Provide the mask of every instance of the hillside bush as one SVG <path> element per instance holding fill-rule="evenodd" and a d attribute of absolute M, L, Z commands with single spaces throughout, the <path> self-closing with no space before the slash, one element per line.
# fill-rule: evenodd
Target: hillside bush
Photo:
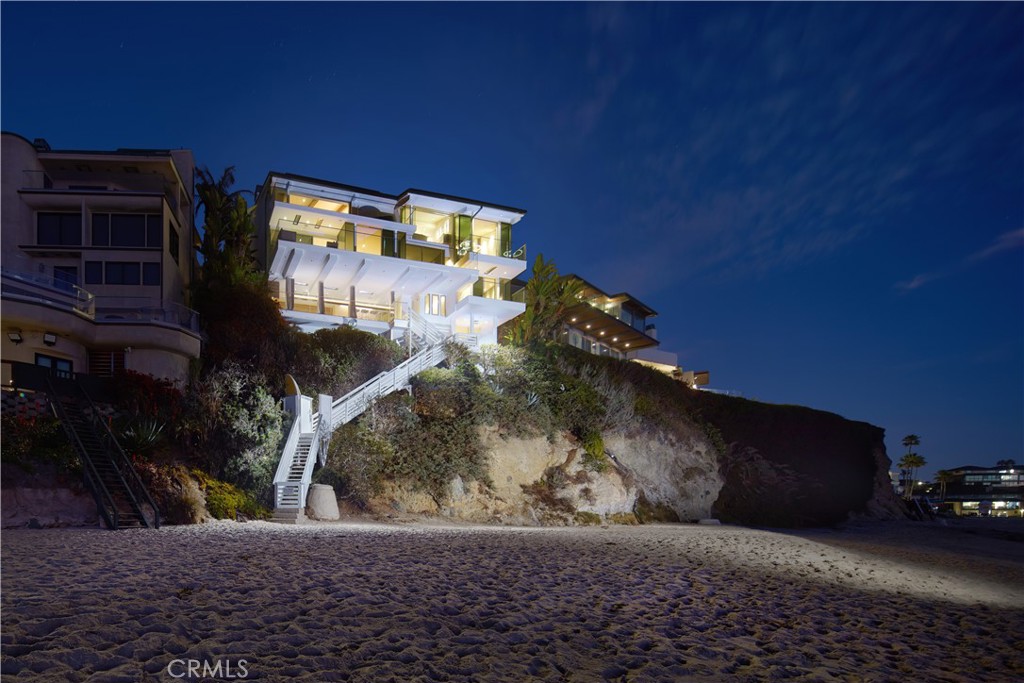
<path fill-rule="evenodd" d="M 266 499 L 279 456 L 278 446 L 282 437 L 282 412 L 262 376 L 232 361 L 228 361 L 209 376 L 188 395 L 188 427 L 194 448 L 200 451 L 214 476 L 241 487 Z"/>

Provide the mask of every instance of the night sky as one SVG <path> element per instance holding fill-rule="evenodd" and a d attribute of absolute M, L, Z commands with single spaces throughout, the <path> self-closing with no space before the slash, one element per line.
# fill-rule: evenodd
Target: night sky
<path fill-rule="evenodd" d="M 185 147 L 214 172 L 234 164 L 239 186 L 253 190 L 270 170 L 297 173 L 395 193 L 414 187 L 526 208 L 514 240 L 536 253 L 612 292 L 627 291 L 655 309 L 662 348 L 678 352 L 684 369 L 710 370 L 713 387 L 764 401 L 808 405 L 886 428 L 889 454 L 897 461 L 903 435 L 918 433 L 929 480 L 936 469 L 1024 458 L 1024 12 L 1022 4 L 372 4 L 24 4 L 2 4 L 2 128 L 30 138 L 45 137 L 54 148 Z"/>

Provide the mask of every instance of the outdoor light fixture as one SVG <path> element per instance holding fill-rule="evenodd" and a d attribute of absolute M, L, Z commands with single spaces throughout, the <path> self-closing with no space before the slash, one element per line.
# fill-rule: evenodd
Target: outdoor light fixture
<path fill-rule="evenodd" d="M 16 345 L 22 343 L 23 339 L 22 335 L 20 330 L 14 330 L 8 333 L 8 339 Z"/>
<path fill-rule="evenodd" d="M 45 345 L 50 346 L 54 346 L 57 341 L 57 337 L 55 333 L 45 332 L 43 336 L 43 341 Z"/>

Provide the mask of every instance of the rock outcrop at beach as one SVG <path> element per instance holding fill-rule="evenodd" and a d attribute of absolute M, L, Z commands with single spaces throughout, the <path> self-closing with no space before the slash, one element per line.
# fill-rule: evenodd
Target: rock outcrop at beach
<path fill-rule="evenodd" d="M 888 479 L 889 460 L 884 447 L 884 430 L 864 422 L 851 421 L 834 414 L 799 406 L 775 405 L 725 396 L 701 394 L 701 415 L 720 432 L 727 447 L 721 458 L 721 472 L 725 482 L 714 508 L 715 516 L 723 521 L 751 525 L 795 527 L 832 525 L 848 519 L 851 514 L 881 518 L 900 516 L 899 508 Z"/>

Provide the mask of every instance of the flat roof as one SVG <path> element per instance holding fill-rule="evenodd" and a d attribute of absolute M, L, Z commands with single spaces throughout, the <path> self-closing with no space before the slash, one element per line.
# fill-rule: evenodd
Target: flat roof
<path fill-rule="evenodd" d="M 321 185 L 350 192 L 373 195 L 383 198 L 397 201 L 408 195 L 423 195 L 446 200 L 485 206 L 496 209 L 526 214 L 526 210 L 496 203 L 414 188 L 407 189 L 398 194 L 393 194 L 363 187 L 298 174 L 272 171 L 267 174 L 267 181 L 274 177 Z"/>
<path fill-rule="evenodd" d="M 594 290 L 609 299 L 622 298 L 628 299 L 630 303 L 642 308 L 647 315 L 656 316 L 657 312 L 627 292 L 622 292 L 611 294 L 593 284 L 587 280 L 575 274 L 570 274 L 565 277 L 576 279 L 580 281 L 586 286 Z"/>

